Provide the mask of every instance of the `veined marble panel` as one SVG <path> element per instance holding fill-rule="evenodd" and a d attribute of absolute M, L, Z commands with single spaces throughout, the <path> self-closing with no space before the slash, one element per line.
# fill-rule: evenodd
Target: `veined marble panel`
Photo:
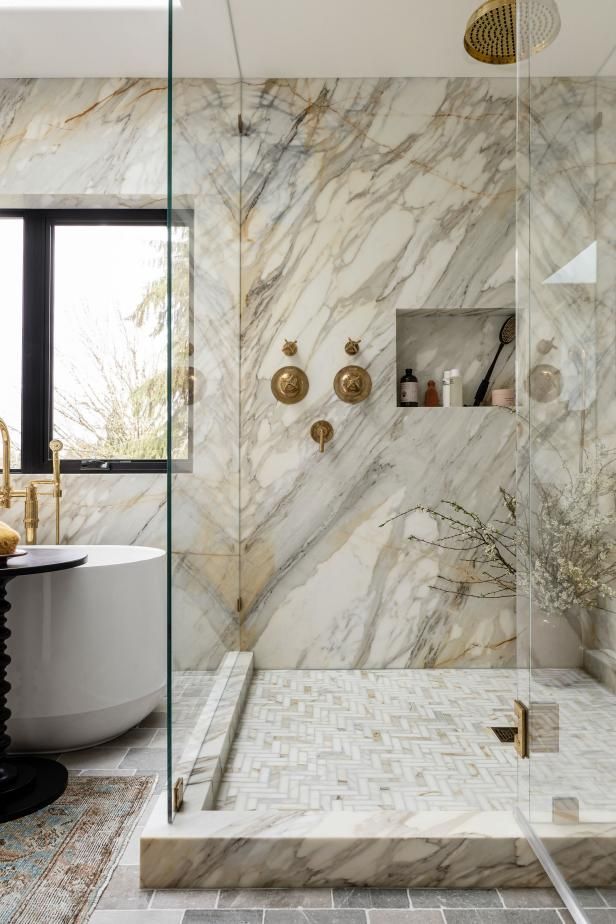
<path fill-rule="evenodd" d="M 238 442 L 239 386 L 238 382 L 239 294 L 239 141 L 237 130 L 239 87 L 235 81 L 177 80 L 173 86 L 173 206 L 194 211 L 194 334 L 195 398 L 193 421 L 193 472 L 174 476 L 172 519 L 174 659 L 180 669 L 215 668 L 227 649 L 240 647 L 236 605 L 238 593 Z M 150 79 L 14 80 L 0 80 L 0 205 L 7 207 L 97 207 L 165 208 L 167 203 L 167 81 Z M 89 474 L 66 476 L 63 509 L 63 542 L 143 543 L 167 547 L 165 476 Z M 44 518 L 40 541 L 52 541 L 51 521 Z M 21 512 L 17 505 L 7 518 L 17 526 Z"/>
<path fill-rule="evenodd" d="M 451 888 L 536 887 L 548 885 L 545 873 L 510 812 L 280 812 L 201 812 L 188 804 L 171 825 L 167 824 L 165 804 L 161 798 L 149 820 L 140 841 L 141 887 L 163 889 L 244 887 L 267 888 L 371 886 L 389 888 L 413 886 Z"/>
<path fill-rule="evenodd" d="M 430 588 L 443 561 L 436 549 L 411 544 L 406 538 L 413 528 L 434 539 L 433 521 L 418 515 L 379 525 L 413 506 L 451 497 L 489 518 L 500 508 L 499 486 L 512 487 L 515 461 L 512 415 L 489 409 L 442 412 L 397 409 L 396 311 L 513 311 L 515 86 L 510 80 L 337 80 L 249 81 L 244 90 L 243 188 L 242 451 L 242 647 L 254 650 L 258 667 L 282 668 L 500 665 L 513 663 L 515 630 L 512 600 L 486 601 L 442 594 Z M 280 350 L 284 338 L 298 339 L 296 362 L 310 375 L 310 393 L 300 405 L 284 406 L 273 401 L 268 379 L 286 360 Z M 332 394 L 333 375 L 350 360 L 343 348 L 348 336 L 363 340 L 355 361 L 369 369 L 374 384 L 370 398 L 359 406 L 344 405 Z M 321 457 L 308 434 L 312 421 L 330 419 L 336 433 Z"/>

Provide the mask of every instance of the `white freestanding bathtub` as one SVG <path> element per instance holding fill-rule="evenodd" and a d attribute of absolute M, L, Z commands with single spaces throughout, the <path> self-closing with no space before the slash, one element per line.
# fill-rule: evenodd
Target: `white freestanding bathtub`
<path fill-rule="evenodd" d="M 12 635 L 8 641 L 10 690 L 7 701 L 12 714 L 8 724 L 13 750 L 57 752 L 94 745 L 120 735 L 144 718 L 159 702 L 165 686 L 166 658 L 165 552 L 155 548 L 104 545 L 75 547 L 89 556 L 86 564 L 69 570 L 14 578 L 8 585 L 8 599 L 12 607 L 7 619 Z"/>

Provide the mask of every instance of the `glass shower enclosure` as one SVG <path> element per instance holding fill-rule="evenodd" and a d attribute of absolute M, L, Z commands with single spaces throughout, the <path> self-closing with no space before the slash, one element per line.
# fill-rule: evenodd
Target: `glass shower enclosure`
<path fill-rule="evenodd" d="M 216 23 L 170 5 L 169 138 L 169 560 L 170 664 L 168 809 L 172 821 L 199 761 L 199 749 L 242 654 L 253 652 L 275 701 L 276 672 L 287 672 L 295 705 L 327 675 L 341 685 L 331 696 L 344 702 L 357 678 L 366 675 L 387 703 L 386 684 L 409 685 L 425 716 L 434 708 L 435 687 L 453 690 L 467 715 L 482 753 L 494 754 L 490 727 L 527 723 L 527 751 L 520 760 L 485 765 L 498 782 L 478 793 L 444 761 L 443 777 L 456 793 L 456 807 L 510 809 L 579 922 L 586 920 L 571 889 L 610 877 L 615 763 L 610 746 L 616 687 L 616 612 L 613 584 L 615 426 L 614 223 L 616 61 L 608 37 L 616 32 L 616 11 L 588 27 L 587 40 L 596 44 L 596 69 L 546 53 L 528 56 L 501 78 L 487 65 L 470 78 L 428 76 L 313 79 L 243 75 L 237 38 L 251 18 L 241 2 Z M 514 560 L 515 603 L 508 594 L 468 601 L 474 570 L 454 555 L 454 599 L 433 593 L 448 560 L 430 514 L 445 497 L 470 507 L 488 524 L 506 516 L 506 544 Z M 463 408 L 400 408 L 395 388 L 411 354 L 417 357 L 423 397 L 431 361 L 468 368 Z M 470 406 L 501 329 L 512 313 L 516 322 L 515 349 L 503 352 L 493 386 L 516 389 L 516 409 Z M 376 807 L 446 808 L 417 767 L 425 792 L 410 797 L 391 753 L 379 753 L 393 778 L 381 783 Z M 277 367 L 306 367 L 311 387 L 305 405 L 275 400 Z M 370 371 L 370 401 L 341 402 L 333 374 L 351 364 Z M 518 47 L 533 45 L 533 4 L 518 5 Z M 207 77 L 196 76 L 189 63 L 196 39 L 206 43 Z M 433 548 L 416 554 L 407 537 L 417 530 Z M 429 746 L 452 730 L 430 725 Z M 572 9 L 562 3 L 563 38 Z M 504 514 L 498 487 L 506 488 L 508 508 Z"/>
<path fill-rule="evenodd" d="M 615 302 L 614 199 L 616 138 L 614 119 L 616 9 L 605 6 L 601 15 L 573 24 L 577 11 L 562 3 L 562 42 L 570 41 L 572 29 L 585 29 L 568 60 L 545 53 L 532 55 L 517 65 L 517 195 L 518 443 L 518 523 L 520 543 L 518 583 L 518 664 L 521 694 L 530 709 L 530 757 L 520 778 L 520 813 L 530 841 L 578 922 L 588 920 L 572 889 L 614 877 L 612 837 L 616 800 L 616 763 L 611 732 L 616 722 L 614 563 L 616 477 L 615 460 Z M 541 25 L 531 3 L 518 8 L 518 47 L 533 48 Z M 575 49 L 587 53 L 582 67 Z"/>

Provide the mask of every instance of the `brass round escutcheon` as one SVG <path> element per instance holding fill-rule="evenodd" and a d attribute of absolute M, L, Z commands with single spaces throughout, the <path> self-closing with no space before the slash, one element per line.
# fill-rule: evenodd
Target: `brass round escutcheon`
<path fill-rule="evenodd" d="M 304 371 L 298 367 L 292 366 L 286 366 L 277 370 L 272 377 L 271 384 L 272 393 L 278 401 L 287 404 L 293 404 L 303 400 L 309 389 L 309 381 Z"/>
<path fill-rule="evenodd" d="M 370 375 L 364 368 L 354 365 L 349 365 L 341 369 L 336 375 L 334 381 L 334 389 L 337 396 L 343 401 L 347 403 L 358 403 L 366 399 L 370 394 L 372 387 L 372 381 Z"/>

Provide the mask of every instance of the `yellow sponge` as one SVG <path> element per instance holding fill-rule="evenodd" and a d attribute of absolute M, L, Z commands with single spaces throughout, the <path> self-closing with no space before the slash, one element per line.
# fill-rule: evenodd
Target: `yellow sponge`
<path fill-rule="evenodd" d="M 20 541 L 20 535 L 5 523 L 0 520 L 0 556 L 7 556 L 14 553 Z"/>

